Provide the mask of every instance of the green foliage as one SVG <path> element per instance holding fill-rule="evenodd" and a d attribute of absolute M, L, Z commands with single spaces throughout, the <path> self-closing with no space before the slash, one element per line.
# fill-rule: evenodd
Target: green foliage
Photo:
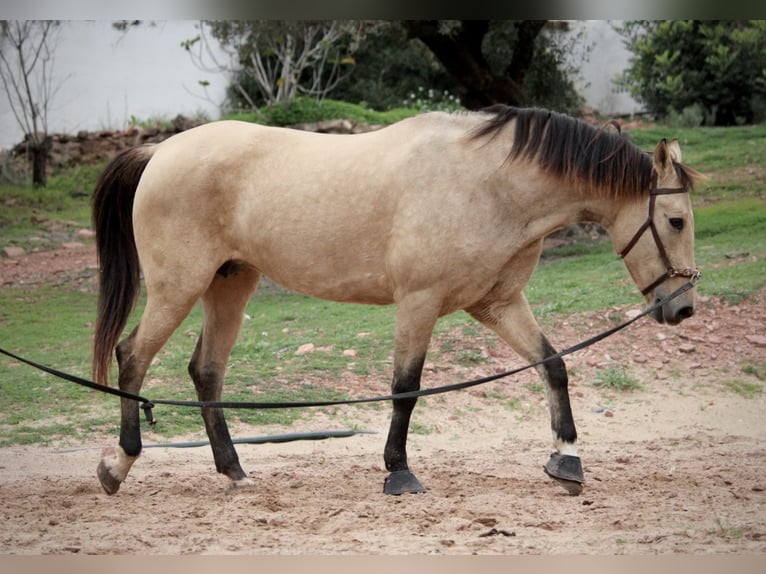
<path fill-rule="evenodd" d="M 409 93 L 403 103 L 405 107 L 415 109 L 421 112 L 434 111 L 440 111 L 451 112 L 463 109 L 458 98 L 446 90 L 441 92 L 431 89 L 425 89 L 421 86 L 415 91 Z"/>
<path fill-rule="evenodd" d="M 706 125 L 731 125 L 764 121 L 766 108 L 766 20 L 737 21 L 715 21 L 673 20 L 669 21 L 630 21 L 619 29 L 626 39 L 626 45 L 633 54 L 631 65 L 623 75 L 622 83 L 636 99 L 646 104 L 648 110 L 662 117 L 676 117 L 680 114 L 692 115 L 687 110 L 696 105 L 701 109 L 692 114 L 698 119 L 701 110 Z"/>
<path fill-rule="evenodd" d="M 412 99 L 420 99 L 420 91 L 430 91 L 436 95 L 461 93 L 460 83 L 421 41 L 409 38 L 400 22 L 365 22 L 353 41 L 341 40 L 337 49 L 342 53 L 351 55 L 347 60 L 353 62 L 348 79 L 334 85 L 327 93 L 334 99 L 360 103 L 372 109 L 383 110 L 412 105 Z M 580 51 L 582 36 L 552 27 L 536 37 L 534 57 L 523 78 L 514 78 L 514 81 L 524 80 L 521 88 L 530 104 L 572 113 L 577 112 L 582 100 L 573 84 L 579 69 L 577 64 L 567 64 L 574 52 Z M 264 24 L 246 23 L 210 23 L 212 34 L 224 45 L 235 48 L 243 68 L 228 92 L 230 109 L 247 109 L 267 104 L 270 98 L 256 97 L 258 88 L 248 67 L 258 29 L 264 28 Z M 518 41 L 515 21 L 491 21 L 476 58 L 476 65 L 487 65 L 486 73 L 505 77 Z M 445 109 L 432 105 L 445 103 L 431 99 L 426 104 L 416 103 L 418 109 Z M 442 21 L 444 27 L 461 25 L 456 21 L 450 23 Z M 269 27 L 279 29 L 282 24 L 272 23 Z M 265 59 L 272 58 L 272 54 L 264 54 Z M 450 103 L 449 110 L 458 107 Z M 585 58 L 588 50 L 581 50 Z M 242 89 L 249 95 L 243 97 Z"/>
<path fill-rule="evenodd" d="M 262 105 L 289 101 L 301 93 L 321 99 L 353 70 L 354 61 L 353 54 L 367 29 L 376 27 L 371 21 L 331 20 L 265 20 L 231 21 L 203 21 L 198 36 L 182 43 L 182 47 L 204 67 L 207 39 L 206 28 L 236 64 L 230 69 L 215 62 L 215 67 L 229 75 L 232 81 L 228 93 L 230 109 L 253 109 Z"/>
<path fill-rule="evenodd" d="M 700 104 L 696 103 L 685 108 L 680 113 L 671 107 L 668 113 L 666 120 L 666 125 L 673 127 L 692 128 L 700 126 L 705 122 L 705 114 L 704 110 Z"/>
<path fill-rule="evenodd" d="M 577 116 L 585 100 L 577 91 L 574 82 L 578 78 L 579 70 L 577 64 L 567 64 L 568 57 L 582 48 L 583 53 L 582 58 L 587 58 L 588 47 L 581 48 L 582 40 L 582 33 L 578 35 L 569 35 L 568 30 L 540 34 L 536 40 L 535 56 L 523 84 L 523 89 L 531 105 L 542 107 Z"/>
<path fill-rule="evenodd" d="M 355 122 L 375 125 L 394 123 L 410 116 L 417 114 L 419 110 L 412 108 L 396 108 L 383 113 L 358 105 L 336 100 L 326 99 L 319 101 L 313 98 L 299 97 L 290 102 L 280 102 L 260 109 L 256 111 L 232 113 L 225 115 L 222 119 L 231 119 L 278 126 L 287 126 L 302 123 L 323 121 L 337 119 L 348 119 Z"/>
<path fill-rule="evenodd" d="M 359 102 L 372 109 L 379 110 L 387 110 L 401 106 L 414 107 L 411 102 L 403 103 L 412 94 L 416 94 L 423 89 L 432 90 L 440 94 L 446 90 L 453 94 L 455 87 L 454 81 L 428 48 L 421 42 L 408 39 L 403 27 L 397 22 L 391 22 L 380 26 L 375 33 L 368 34 L 360 42 L 358 50 L 354 53 L 355 65 L 349 81 L 339 84 L 332 92 L 332 98 L 353 102 Z"/>

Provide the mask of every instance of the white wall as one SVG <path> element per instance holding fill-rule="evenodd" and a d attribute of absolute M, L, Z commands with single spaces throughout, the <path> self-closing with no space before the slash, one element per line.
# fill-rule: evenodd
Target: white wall
<path fill-rule="evenodd" d="M 55 58 L 54 70 L 59 78 L 64 78 L 49 115 L 49 132 L 75 133 L 80 130 L 125 129 L 132 115 L 141 120 L 159 117 L 169 119 L 180 113 L 192 116 L 201 111 L 213 120 L 219 116 L 218 107 L 203 98 L 204 92 L 197 82 L 203 79 L 212 83 L 208 90 L 218 104 L 222 101 L 226 82 L 222 76 L 206 74 L 197 69 L 180 43 L 196 34 L 195 21 L 169 21 L 133 28 L 124 35 L 112 28 L 111 21 L 71 21 L 62 23 Z M 3 92 L 0 96 L 0 148 L 7 148 L 22 140 L 22 135 Z"/>
<path fill-rule="evenodd" d="M 630 53 L 625 47 L 621 36 L 614 30 L 614 26 L 618 21 L 586 20 L 572 23 L 573 31 L 584 30 L 586 42 L 593 45 L 587 61 L 582 66 L 583 81 L 579 82 L 578 89 L 585 98 L 588 105 L 605 114 L 627 114 L 639 111 L 643 108 L 627 93 L 617 91 L 613 81 L 629 64 Z"/>

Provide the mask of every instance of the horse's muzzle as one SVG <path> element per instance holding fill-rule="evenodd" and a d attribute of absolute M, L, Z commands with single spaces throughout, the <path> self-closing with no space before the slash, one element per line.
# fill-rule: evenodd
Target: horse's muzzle
<path fill-rule="evenodd" d="M 682 301 L 681 304 L 675 304 L 675 301 L 670 301 L 662 306 L 657 308 L 652 315 L 657 322 L 661 324 L 667 324 L 673 326 L 677 325 L 684 320 L 693 316 L 695 312 L 695 308 L 693 304 L 684 304 Z M 658 302 L 662 299 L 657 297 L 654 302 Z"/>

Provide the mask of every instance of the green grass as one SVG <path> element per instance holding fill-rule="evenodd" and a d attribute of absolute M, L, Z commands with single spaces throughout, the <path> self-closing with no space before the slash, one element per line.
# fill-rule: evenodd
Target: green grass
<path fill-rule="evenodd" d="M 766 359 L 758 364 L 748 364 L 744 365 L 741 369 L 743 373 L 755 376 L 759 380 L 766 381 Z"/>
<path fill-rule="evenodd" d="M 97 176 L 103 166 L 84 166 L 50 177 L 46 187 L 37 189 L 27 186 L 0 185 L 0 247 L 15 245 L 27 249 L 51 249 L 65 241 L 71 240 L 80 228 L 89 227 L 91 218 L 89 198 Z"/>
<path fill-rule="evenodd" d="M 713 203 L 695 208 L 695 246 L 697 267 L 703 271 L 703 279 L 697 288 L 701 295 L 718 297 L 729 303 L 738 303 L 766 285 L 766 200 L 753 197 L 747 197 L 736 202 L 729 200 Z M 551 250 L 537 268 L 526 290 L 529 301 L 542 314 L 585 311 L 621 305 L 631 301 L 640 301 L 640 296 L 609 242 L 579 243 L 575 248 L 567 247 Z"/>
<path fill-rule="evenodd" d="M 332 381 L 349 373 L 380 381 L 377 390 L 358 388 L 359 396 L 385 391 L 390 374 L 394 327 L 394 308 L 330 303 L 266 287 L 250 302 L 242 332 L 231 358 L 224 395 L 227 400 L 272 401 L 341 398 L 346 395 L 333 389 Z M 697 242 L 697 263 L 704 273 L 699 292 L 735 303 L 766 287 L 766 208 L 762 165 L 766 165 L 765 126 L 749 128 L 678 130 L 661 128 L 631 132 L 632 138 L 649 148 L 661 137 L 680 137 L 687 163 L 715 176 L 694 195 Z M 62 382 L 0 356 L 0 387 L 4 408 L 0 413 L 0 445 L 62 441 L 83 442 L 95 433 L 116 434 L 119 421 L 118 399 Z M 96 295 L 64 283 L 56 286 L 12 287 L 0 288 L 0 347 L 81 376 L 88 376 Z M 525 291 L 537 315 L 554 323 L 573 313 L 641 303 L 642 299 L 624 267 L 608 242 L 585 241 L 547 252 Z M 46 190 L 0 186 L 0 249 L 6 245 L 47 248 L 70 239 L 78 227 L 89 226 L 89 195 L 99 168 L 89 166 L 52 178 Z M 185 370 L 201 324 L 201 309 L 197 306 L 162 350 L 146 381 L 143 393 L 154 398 L 194 399 L 194 392 Z M 434 361 L 444 352 L 452 362 L 472 369 L 486 360 L 475 350 L 489 333 L 460 312 L 438 322 L 436 333 L 441 344 L 431 347 Z M 197 409 L 157 407 L 158 426 L 146 434 L 147 442 L 180 435 L 204 434 Z M 311 410 L 270 410 L 266 411 L 232 411 L 227 418 L 255 425 L 290 424 L 300 417 L 311 416 Z M 606 370 L 600 374 L 602 388 L 631 389 L 630 373 Z M 733 380 L 726 387 L 735 394 L 759 393 L 754 384 Z M 763 380 L 764 364 L 743 366 L 744 374 Z M 318 350 L 303 356 L 294 353 L 303 343 L 313 343 Z M 354 421 L 354 406 L 337 411 L 344 421 Z M 356 356 L 343 356 L 345 349 L 354 349 Z M 387 123 L 377 116 L 373 123 Z"/>
<path fill-rule="evenodd" d="M 623 367 L 610 367 L 597 371 L 595 376 L 595 380 L 593 384 L 600 389 L 621 392 L 636 390 L 640 389 L 641 386 L 637 378 L 633 376 L 630 372 Z"/>
<path fill-rule="evenodd" d="M 754 398 L 760 396 L 763 391 L 763 386 L 761 383 L 746 381 L 739 379 L 731 379 L 723 381 L 724 388 L 730 392 L 746 398 Z"/>
<path fill-rule="evenodd" d="M 766 186 L 766 124 L 731 128 L 672 128 L 661 126 L 654 128 L 629 131 L 629 136 L 634 143 L 647 150 L 652 150 L 661 138 L 673 139 L 678 137 L 682 150 L 684 163 L 710 176 L 710 181 L 700 184 L 693 197 L 698 205 L 714 200 L 739 200 L 745 197 L 757 197 L 763 199 Z"/>

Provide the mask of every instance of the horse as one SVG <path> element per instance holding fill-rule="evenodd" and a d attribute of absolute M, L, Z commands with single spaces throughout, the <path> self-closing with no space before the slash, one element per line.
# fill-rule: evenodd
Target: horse
<path fill-rule="evenodd" d="M 482 111 L 420 114 L 375 131 L 358 134 L 322 134 L 227 120 L 212 122 L 175 135 L 160 143 L 131 148 L 118 154 L 101 173 L 91 201 L 100 273 L 93 353 L 93 378 L 106 385 L 113 356 L 118 360 L 118 388 L 137 395 L 152 359 L 200 298 L 205 318 L 187 369 L 200 401 L 220 401 L 227 362 L 240 330 L 246 306 L 263 275 L 289 290 L 330 301 L 396 306 L 392 395 L 420 389 L 422 369 L 435 323 L 440 317 L 462 310 L 495 333 L 525 360 L 534 363 L 556 352 L 537 324 L 523 291 L 538 262 L 546 235 L 564 226 L 586 221 L 602 224 L 647 303 L 661 300 L 695 274 L 693 216 L 689 191 L 703 175 L 682 163 L 679 141 L 662 139 L 651 153 L 640 149 L 623 134 L 545 109 L 495 106 Z M 535 367 L 546 387 L 554 449 L 543 471 L 572 494 L 580 493 L 584 481 L 564 362 L 560 357 Z M 417 398 L 395 399 L 383 456 L 387 471 L 382 492 L 394 495 L 426 491 L 409 466 L 406 447 L 409 424 Z M 103 450 L 96 475 L 107 494 L 116 494 L 142 450 L 138 403 L 122 398 L 119 445 Z M 228 477 L 230 490 L 255 485 L 241 466 L 221 408 L 203 407 L 202 414 L 217 471 Z M 653 318 L 674 326 L 695 313 L 696 288 L 659 306 Z M 141 272 L 148 297 L 137 327 L 119 340 L 141 290 Z"/>

